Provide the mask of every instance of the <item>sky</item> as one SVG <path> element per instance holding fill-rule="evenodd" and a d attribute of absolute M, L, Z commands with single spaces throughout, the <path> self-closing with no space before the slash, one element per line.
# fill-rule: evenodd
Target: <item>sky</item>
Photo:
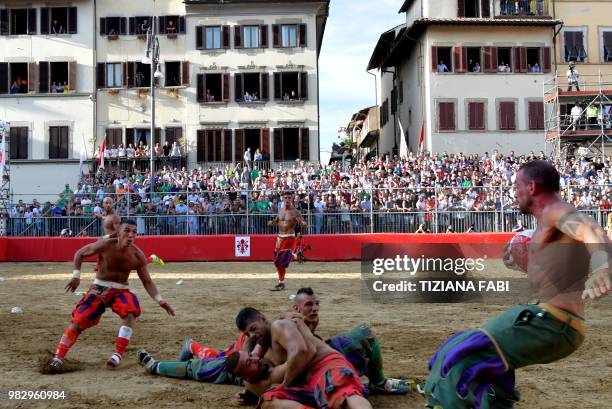
<path fill-rule="evenodd" d="M 332 142 L 339 142 L 337 130 L 348 124 L 353 113 L 359 110 L 376 104 L 374 77 L 366 72 L 366 68 L 377 41 L 382 33 L 405 22 L 405 13 L 397 13 L 404 0 L 331 0 L 329 14 L 323 40 L 321 53 L 319 58 L 320 126 L 321 163 L 328 163 Z"/>

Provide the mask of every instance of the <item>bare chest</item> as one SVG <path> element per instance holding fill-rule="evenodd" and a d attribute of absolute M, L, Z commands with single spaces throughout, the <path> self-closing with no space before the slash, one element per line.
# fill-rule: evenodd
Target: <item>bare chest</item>
<path fill-rule="evenodd" d="M 296 216 L 296 213 L 293 211 L 281 211 L 279 214 L 279 221 L 286 222 L 290 222 L 294 220 Z"/>

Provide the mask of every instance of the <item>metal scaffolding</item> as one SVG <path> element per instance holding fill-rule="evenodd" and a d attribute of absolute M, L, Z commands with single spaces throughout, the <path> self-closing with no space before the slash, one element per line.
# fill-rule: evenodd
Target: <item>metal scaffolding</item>
<path fill-rule="evenodd" d="M 599 71 L 599 75 L 583 75 L 578 78 L 578 84 L 570 87 L 566 75 L 557 75 L 544 83 L 544 104 L 546 147 L 546 154 L 557 159 L 562 164 L 569 159 L 582 156 L 592 158 L 598 157 L 604 160 L 606 148 L 612 147 L 612 76 L 605 78 Z M 580 109 L 572 110 L 577 105 Z"/>
<path fill-rule="evenodd" d="M 10 209 L 10 153 L 10 140 L 8 132 L 6 128 L 6 123 L 0 118 L 0 149 L 5 148 L 1 155 L 4 159 L 5 164 L 4 169 L 0 169 L 1 173 L 2 173 L 0 183 L 0 236 L 5 236 L 7 233 L 7 226 Z M 2 144 L 2 140 L 4 140 L 5 144 Z"/>

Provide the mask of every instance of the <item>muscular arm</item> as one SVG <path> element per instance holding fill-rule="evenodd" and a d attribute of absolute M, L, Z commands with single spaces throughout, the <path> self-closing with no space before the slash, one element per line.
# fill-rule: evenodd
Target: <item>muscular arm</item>
<path fill-rule="evenodd" d="M 175 315 L 174 311 L 170 305 L 166 301 L 162 299 L 155 284 L 152 280 L 148 271 L 147 267 L 147 263 L 144 255 L 141 251 L 137 251 L 137 256 L 139 260 L 139 264 L 137 268 L 137 273 L 145 289 L 150 296 L 152 298 L 163 308 L 168 312 L 168 314 L 173 316 Z"/>
<path fill-rule="evenodd" d="M 546 214 L 545 222 L 549 225 L 555 226 L 562 232 L 573 239 L 584 243 L 591 255 L 591 263 L 590 268 L 592 275 L 587 281 L 585 287 L 582 298 L 584 299 L 588 298 L 595 299 L 603 297 L 612 290 L 612 283 L 610 279 L 610 261 L 609 248 L 610 244 L 604 231 L 594 219 L 568 206 L 556 208 Z"/>
<path fill-rule="evenodd" d="M 80 270 L 84 259 L 91 256 L 102 253 L 108 249 L 112 244 L 116 243 L 116 239 L 112 239 L 108 240 L 97 241 L 80 249 L 76 252 L 73 260 L 74 264 L 74 269 L 73 276 L 69 282 L 65 287 L 66 292 L 73 292 L 80 286 Z"/>
<path fill-rule="evenodd" d="M 93 255 L 100 254 L 109 249 L 111 245 L 115 244 L 118 241 L 115 239 L 108 239 L 106 240 L 100 240 L 79 249 L 75 254 L 73 261 L 75 270 L 80 270 L 84 259 Z"/>
<path fill-rule="evenodd" d="M 271 387 L 282 383 L 285 376 L 287 367 L 287 362 L 277 366 L 270 369 L 270 371 L 267 377 L 255 383 L 251 383 L 244 381 L 246 389 L 251 392 L 258 396 L 261 396 L 267 390 Z"/>
<path fill-rule="evenodd" d="M 307 224 L 305 220 L 301 215 L 300 213 L 296 211 L 296 216 L 295 218 L 296 222 L 300 224 L 300 226 L 304 228 L 307 227 Z"/>
<path fill-rule="evenodd" d="M 588 244 L 600 244 L 602 249 L 608 244 L 608 240 L 604 231 L 593 218 L 575 210 L 565 211 L 567 212 L 557 211 L 552 211 L 549 217 L 559 230 L 573 239 Z"/>
<path fill-rule="evenodd" d="M 295 386 L 297 381 L 306 368 L 308 364 L 312 359 L 315 353 L 310 347 L 294 322 L 285 320 L 275 321 L 272 325 L 272 339 L 283 347 L 287 353 L 286 370 L 283 382 L 286 387 L 290 387 Z"/>

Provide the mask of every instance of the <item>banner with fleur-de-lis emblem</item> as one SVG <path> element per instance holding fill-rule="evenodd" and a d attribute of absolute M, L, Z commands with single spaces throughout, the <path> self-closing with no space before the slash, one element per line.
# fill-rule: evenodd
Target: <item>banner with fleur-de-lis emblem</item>
<path fill-rule="evenodd" d="M 250 257 L 250 252 L 251 248 L 250 243 L 250 236 L 235 236 L 235 257 Z"/>

